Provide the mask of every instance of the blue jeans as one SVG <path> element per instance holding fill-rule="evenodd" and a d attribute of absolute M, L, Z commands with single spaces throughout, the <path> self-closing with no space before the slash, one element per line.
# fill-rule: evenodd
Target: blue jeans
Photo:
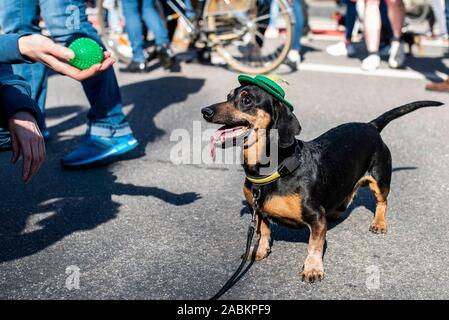
<path fill-rule="evenodd" d="M 382 24 L 386 30 L 389 40 L 393 38 L 393 33 L 390 21 L 388 15 L 388 6 L 386 0 L 381 0 L 380 2 L 379 11 L 380 9 L 381 20 Z"/>
<path fill-rule="evenodd" d="M 304 17 L 301 4 L 301 0 L 293 0 L 293 2 L 292 7 L 295 19 L 296 20 L 293 33 L 293 40 L 291 49 L 300 51 L 301 47 L 301 38 L 303 34 L 304 21 Z"/>
<path fill-rule="evenodd" d="M 38 16 L 42 16 L 53 39 L 66 46 L 74 36 L 81 35 L 89 37 L 101 43 L 101 40 L 96 31 L 88 21 L 85 11 L 86 7 L 84 0 L 0 0 L 0 25 L 5 33 L 40 33 L 41 31 L 38 25 Z M 91 106 L 88 116 L 89 122 L 89 128 L 88 133 L 106 136 L 118 136 L 125 132 L 130 133 L 129 127 L 122 109 L 122 101 L 114 69 L 110 68 L 102 73 L 81 83 Z M 37 102 L 44 113 L 47 91 L 47 84 L 48 72 L 46 67 L 38 62 L 33 64 L 18 64 L 13 66 L 14 72 L 27 80 L 31 86 L 33 97 Z"/>
<path fill-rule="evenodd" d="M 167 29 L 164 22 L 155 7 L 154 0 L 122 0 L 123 13 L 125 18 L 126 27 L 126 31 L 130 40 L 133 53 L 133 60 L 140 63 L 145 61 L 144 54 L 144 40 L 142 18 L 146 26 L 154 35 L 156 44 L 159 47 L 163 46 L 169 43 L 169 38 Z"/>
<path fill-rule="evenodd" d="M 355 1 L 347 0 L 345 0 L 346 7 L 345 24 L 345 39 L 349 41 L 351 41 L 355 23 L 357 18 L 357 14 L 356 3 Z"/>
<path fill-rule="evenodd" d="M 447 29 L 449 34 L 449 0 L 445 0 L 445 9 L 446 23 Z"/>

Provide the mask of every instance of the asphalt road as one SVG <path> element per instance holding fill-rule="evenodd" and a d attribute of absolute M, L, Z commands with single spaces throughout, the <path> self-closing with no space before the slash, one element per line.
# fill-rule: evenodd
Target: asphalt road
<path fill-rule="evenodd" d="M 201 121 L 200 108 L 224 99 L 229 90 L 237 85 L 236 73 L 217 67 L 183 63 L 181 73 L 166 74 L 158 69 L 147 75 L 118 75 L 130 122 L 141 145 L 131 159 L 103 167 L 77 171 L 64 171 L 59 164 L 60 158 L 78 144 L 85 127 L 84 123 L 88 104 L 80 85 L 69 79 L 58 76 L 50 77 L 47 118 L 53 138 L 47 145 L 48 158 L 44 168 L 31 184 L 24 186 L 19 179 L 19 166 L 11 167 L 8 153 L 0 154 L 0 298 L 19 299 L 206 299 L 216 292 L 236 268 L 243 251 L 249 217 L 246 213 L 242 193 L 243 173 L 238 165 L 199 164 L 175 165 L 170 160 L 170 151 L 176 143 L 169 140 L 174 129 L 185 129 L 192 134 L 194 121 Z M 299 272 L 306 256 L 308 229 L 293 230 L 274 225 L 272 254 L 264 261 L 255 264 L 225 297 L 236 299 L 394 299 L 449 298 L 448 214 L 449 172 L 449 112 L 447 108 L 420 110 L 392 123 L 382 134 L 393 155 L 394 171 L 388 210 L 389 233 L 385 235 L 374 235 L 367 230 L 373 215 L 374 200 L 369 191 L 363 189 L 343 220 L 331 226 L 328 232 L 326 253 L 324 257 L 326 276 L 323 282 L 311 285 L 300 282 Z M 308 140 L 341 123 L 352 121 L 368 121 L 391 108 L 414 100 L 433 99 L 448 103 L 449 95 L 426 92 L 421 74 L 431 74 L 435 68 L 448 74 L 447 59 L 441 60 L 442 48 L 425 47 L 425 57 L 411 59 L 407 71 L 390 73 L 384 64 L 380 73 L 374 76 L 358 73 L 359 59 L 330 58 L 321 50 L 331 42 L 315 41 L 308 45 L 304 70 L 291 74 L 283 69 L 279 71 L 291 84 L 286 90 L 288 99 L 296 105 L 295 112 L 303 128 L 301 139 Z M 72 280 L 79 267 L 79 289 L 67 289 L 77 285 Z M 340 66 L 350 66 L 351 73 L 342 73 Z M 203 129 L 212 127 L 200 122 Z"/>

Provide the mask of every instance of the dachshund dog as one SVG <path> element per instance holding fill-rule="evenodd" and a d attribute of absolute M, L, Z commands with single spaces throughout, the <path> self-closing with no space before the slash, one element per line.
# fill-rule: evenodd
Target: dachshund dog
<path fill-rule="evenodd" d="M 223 125 L 212 138 L 214 144 L 223 148 L 228 140 L 238 141 L 240 137 L 245 136 L 242 143 L 244 170 L 247 177 L 243 189 L 244 196 L 256 212 L 256 231 L 259 237 L 259 242 L 256 252 L 251 252 L 257 261 L 267 257 L 271 250 L 271 241 L 270 220 L 293 227 L 307 226 L 310 231 L 308 246 L 308 254 L 303 266 L 302 280 L 309 282 L 319 281 L 324 277 L 323 254 L 327 228 L 327 219 L 337 219 L 349 206 L 359 187 L 368 186 L 374 194 L 376 201 L 376 208 L 374 218 L 369 228 L 373 233 L 386 233 L 387 227 L 385 219 L 392 172 L 392 163 L 390 151 L 379 134 L 390 121 L 423 107 L 439 106 L 443 103 L 432 101 L 418 101 L 398 107 L 367 123 L 349 123 L 341 125 L 328 131 L 312 141 L 306 142 L 294 138 L 301 133 L 301 126 L 293 112 L 281 101 L 258 86 L 248 83 L 232 90 L 225 101 L 203 108 L 202 113 L 205 120 L 209 122 Z M 252 190 L 255 186 L 249 177 L 261 177 L 261 150 L 278 148 L 278 164 L 295 154 L 300 164 L 289 174 L 281 176 L 275 180 L 258 186 L 260 195 L 255 206 Z M 273 128 L 277 130 L 278 141 L 276 146 L 270 146 L 270 135 Z M 256 155 L 251 162 L 248 156 L 252 153 Z"/>

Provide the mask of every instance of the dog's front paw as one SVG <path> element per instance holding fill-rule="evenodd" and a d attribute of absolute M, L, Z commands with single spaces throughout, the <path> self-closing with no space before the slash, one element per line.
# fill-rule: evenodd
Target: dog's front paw
<path fill-rule="evenodd" d="M 309 255 L 306 259 L 301 276 L 302 276 L 302 281 L 308 282 L 311 283 L 315 282 L 320 281 L 324 278 L 324 271 L 323 262 L 321 257 L 311 256 Z"/>
<path fill-rule="evenodd" d="M 255 259 L 255 261 L 260 261 L 264 259 L 270 254 L 271 250 L 271 248 L 269 244 L 264 245 L 260 244 L 259 244 L 257 248 L 257 250 L 255 253 L 255 246 L 251 247 L 248 257 L 249 260 Z"/>
<path fill-rule="evenodd" d="M 371 224 L 369 230 L 374 233 L 379 234 L 379 233 L 384 234 L 387 232 L 387 226 L 385 222 L 386 221 L 376 221 L 374 220 Z"/>

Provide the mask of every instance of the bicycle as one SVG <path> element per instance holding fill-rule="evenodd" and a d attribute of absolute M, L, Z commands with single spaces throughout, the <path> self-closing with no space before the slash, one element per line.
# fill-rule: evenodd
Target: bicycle
<path fill-rule="evenodd" d="M 185 2 L 181 0 L 166 0 L 165 3 L 173 12 L 167 16 L 168 20 L 176 19 L 186 30 L 188 37 L 194 48 L 201 52 L 205 50 L 214 51 L 219 54 L 226 64 L 239 72 L 251 74 L 264 74 L 273 71 L 283 63 L 291 47 L 294 19 L 292 11 L 286 0 L 211 0 L 201 1 L 199 8 L 190 13 L 187 18 Z M 121 43 L 125 41 L 123 35 L 112 34 L 106 27 L 104 23 L 100 23 L 100 28 L 106 44 L 121 60 L 128 62 L 133 57 L 123 55 L 114 43 Z M 265 32 L 270 25 L 275 20 L 275 26 L 280 32 L 280 36 L 276 38 L 269 38 L 265 36 Z M 98 1 L 100 21 L 104 21 L 105 10 L 102 5 L 102 1 Z M 279 8 L 275 14 L 270 13 L 270 5 L 273 1 Z"/>

